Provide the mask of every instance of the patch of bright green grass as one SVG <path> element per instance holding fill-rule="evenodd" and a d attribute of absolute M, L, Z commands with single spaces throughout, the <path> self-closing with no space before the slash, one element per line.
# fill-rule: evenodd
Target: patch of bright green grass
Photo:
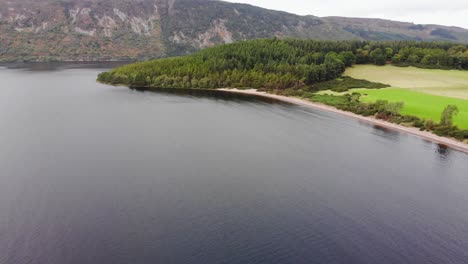
<path fill-rule="evenodd" d="M 436 122 L 440 122 L 441 113 L 447 105 L 455 105 L 459 108 L 460 112 L 457 116 L 454 117 L 454 124 L 463 129 L 468 129 L 468 100 L 459 99 L 455 98 L 433 95 L 406 89 L 394 88 L 388 88 L 377 90 L 365 89 L 353 89 L 352 92 L 357 92 L 362 94 L 361 101 L 366 102 L 374 102 L 378 100 L 386 100 L 390 102 L 403 102 L 406 104 L 400 113 L 404 115 L 412 115 L 426 119 L 431 119 Z"/>
<path fill-rule="evenodd" d="M 335 106 L 342 104 L 344 104 L 348 102 L 347 98 L 343 96 L 338 96 L 323 94 L 315 94 L 311 96 L 307 96 L 306 98 L 314 102 L 322 103 L 325 104 Z"/>
<path fill-rule="evenodd" d="M 423 69 L 412 67 L 397 67 L 389 65 L 385 66 L 365 65 L 357 65 L 346 70 L 345 75 L 357 79 L 364 79 L 373 82 L 378 82 L 388 84 L 394 87 L 403 88 L 425 93 L 430 94 L 450 97 L 464 99 L 468 100 L 468 71 L 454 70 L 443 70 Z M 367 87 L 359 87 L 363 88 Z"/>

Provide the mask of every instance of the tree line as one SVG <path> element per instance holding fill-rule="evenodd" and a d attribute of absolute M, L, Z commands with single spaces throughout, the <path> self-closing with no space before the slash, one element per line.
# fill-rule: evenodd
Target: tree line
<path fill-rule="evenodd" d="M 420 67 L 464 69 L 468 69 L 468 46 L 451 43 L 401 41 L 381 42 L 359 41 L 326 41 L 287 39 L 260 39 L 213 47 L 187 56 L 155 60 L 127 65 L 99 75 L 98 80 L 102 82 L 114 84 L 125 84 L 133 87 L 150 88 L 202 88 L 209 89 L 225 87 L 248 88 L 275 90 L 294 89 L 312 87 L 318 83 L 333 80 L 341 76 L 347 67 L 357 64 L 370 64 L 383 65 L 387 63 L 404 66 L 409 65 Z"/>

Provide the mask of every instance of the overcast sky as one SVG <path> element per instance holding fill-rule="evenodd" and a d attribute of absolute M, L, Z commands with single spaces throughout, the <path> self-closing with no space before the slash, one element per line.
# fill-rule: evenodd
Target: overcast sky
<path fill-rule="evenodd" d="M 383 0 L 378 1 L 372 0 L 304 0 L 228 0 L 228 2 L 245 3 L 266 8 L 285 11 L 302 15 L 331 16 L 363 17 L 376 18 L 380 18 L 417 23 L 418 24 L 436 24 L 468 28 L 468 0 L 391 0 L 393 1 Z"/>

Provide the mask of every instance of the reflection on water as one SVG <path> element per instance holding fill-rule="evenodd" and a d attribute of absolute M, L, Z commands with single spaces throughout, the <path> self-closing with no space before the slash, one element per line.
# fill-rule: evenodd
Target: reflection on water
<path fill-rule="evenodd" d="M 373 130 L 374 128 L 373 133 L 379 136 L 385 137 L 385 138 L 393 140 L 397 140 L 401 137 L 401 133 L 395 130 L 387 128 L 382 126 L 376 125 L 373 124 L 372 126 Z"/>
<path fill-rule="evenodd" d="M 165 89 L 151 88 L 151 90 L 146 89 L 142 88 L 142 89 L 133 88 L 134 90 L 142 92 L 149 92 L 159 94 L 176 95 L 184 97 L 204 98 L 208 98 L 228 101 L 247 102 L 260 102 L 272 104 L 291 105 L 291 103 L 286 102 L 276 99 L 267 97 L 248 95 L 250 94 L 234 93 L 220 90 L 198 89 Z"/>
<path fill-rule="evenodd" d="M 24 65 L 19 69 L 0 69 L 0 247 L 0 264 L 169 263 L 329 263 L 333 264 L 392 263 L 465 263 L 468 258 L 468 155 L 426 142 L 415 137 L 376 127 L 334 114 L 277 102 L 270 99 L 211 91 L 165 90 L 153 93 L 103 85 L 95 82 L 96 75 L 102 70 L 99 65 L 84 69 L 75 65 L 54 66 L 51 70 L 29 72 Z"/>
<path fill-rule="evenodd" d="M 445 160 L 448 159 L 449 155 L 450 155 L 452 150 L 447 146 L 442 144 L 436 144 L 437 146 L 437 153 L 439 154 L 440 158 Z"/>

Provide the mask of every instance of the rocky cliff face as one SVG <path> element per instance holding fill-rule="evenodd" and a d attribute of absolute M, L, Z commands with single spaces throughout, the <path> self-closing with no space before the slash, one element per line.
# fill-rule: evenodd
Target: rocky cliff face
<path fill-rule="evenodd" d="M 254 38 L 281 37 L 315 38 L 320 39 L 398 39 L 468 41 L 468 30 L 446 27 L 417 25 L 392 21 L 338 18 L 320 18 L 312 16 L 299 16 L 283 12 L 268 10 L 248 5 L 236 4 L 213 0 L 0 0 L 0 60 L 109 60 L 144 59 L 189 53 L 209 46 Z"/>
<path fill-rule="evenodd" d="M 0 0 L 0 53 L 3 59 L 16 58 L 32 59 L 87 60 L 100 60 L 140 58 L 160 56 L 164 54 L 164 45 L 161 37 L 160 16 L 157 1 L 138 1 L 72 0 L 66 1 L 38 0 L 22 0 L 8 1 Z"/>

